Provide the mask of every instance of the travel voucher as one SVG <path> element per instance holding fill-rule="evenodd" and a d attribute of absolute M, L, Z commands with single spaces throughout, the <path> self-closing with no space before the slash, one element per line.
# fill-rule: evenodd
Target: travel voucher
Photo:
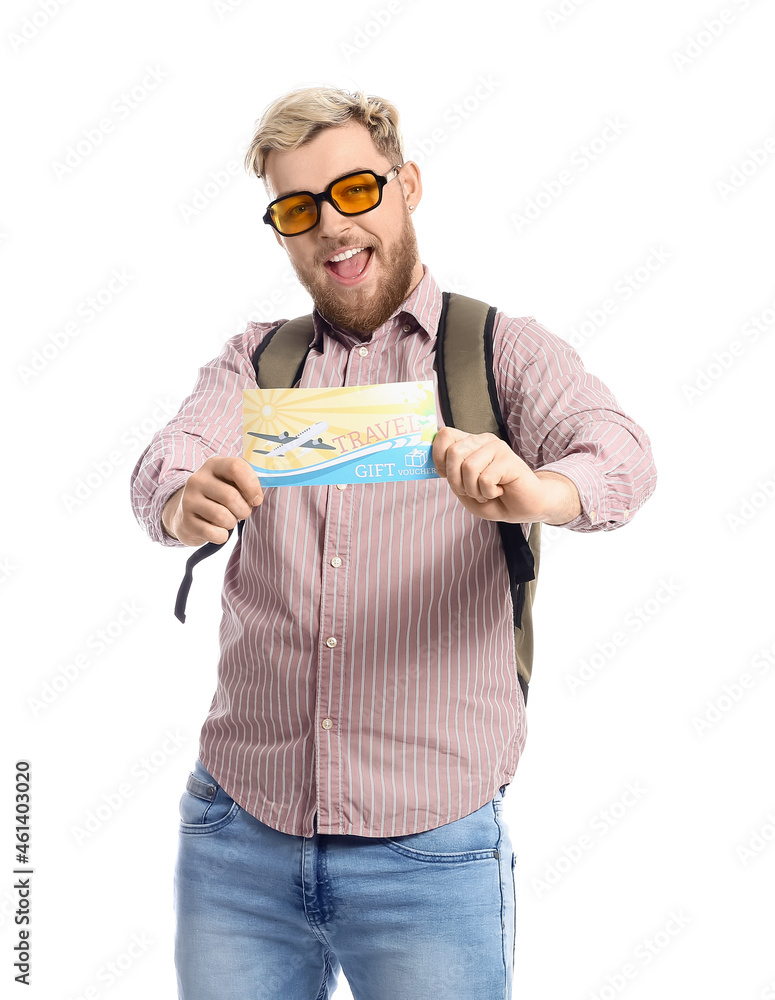
<path fill-rule="evenodd" d="M 243 457 L 255 470 L 262 484 L 278 486 L 390 482 L 438 478 L 431 456 L 432 441 L 437 431 L 436 404 L 432 380 L 374 385 L 311 389 L 252 389 L 243 391 Z"/>

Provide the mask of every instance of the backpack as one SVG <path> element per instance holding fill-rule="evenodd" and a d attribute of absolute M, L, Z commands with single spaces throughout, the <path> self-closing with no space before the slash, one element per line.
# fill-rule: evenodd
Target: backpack
<path fill-rule="evenodd" d="M 478 300 L 455 293 L 444 292 L 436 344 L 436 365 L 440 408 L 446 424 L 471 433 L 492 433 L 504 440 L 508 439 L 497 396 L 493 367 L 493 330 L 496 308 Z M 540 558 L 540 522 L 533 522 L 527 540 L 519 523 L 497 522 L 508 569 L 512 601 L 517 674 L 525 705 L 532 672 L 533 648 L 532 610 Z M 292 387 L 299 381 L 314 333 L 312 313 L 281 324 L 265 338 L 257 348 L 252 359 L 258 386 L 265 389 Z M 226 544 L 209 542 L 197 549 L 187 561 L 185 575 L 177 595 L 175 616 L 185 623 L 185 607 L 195 565 Z M 237 525 L 240 538 L 244 521 Z"/>

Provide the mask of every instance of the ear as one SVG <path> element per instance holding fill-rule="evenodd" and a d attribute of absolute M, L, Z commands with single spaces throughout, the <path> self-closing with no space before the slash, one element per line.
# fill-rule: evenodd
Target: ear
<path fill-rule="evenodd" d="M 420 171 L 418 165 L 413 161 L 406 161 L 403 166 L 398 176 L 407 206 L 411 205 L 416 209 L 422 197 L 422 185 Z"/>

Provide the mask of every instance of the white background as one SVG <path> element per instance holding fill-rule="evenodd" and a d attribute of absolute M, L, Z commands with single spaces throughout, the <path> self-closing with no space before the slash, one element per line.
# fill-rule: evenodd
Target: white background
<path fill-rule="evenodd" d="M 481 0 L 458 15 L 428 0 L 288 4 L 71 0 L 60 6 L 14 1 L 2 11 L 2 207 L 0 214 L 3 469 L 0 592 L 4 647 L 0 989 L 38 999 L 174 997 L 172 874 L 177 843 L 177 807 L 215 684 L 220 583 L 226 556 L 200 567 L 183 627 L 171 613 L 187 553 L 151 544 L 129 507 L 129 476 L 144 446 L 192 388 L 197 372 L 248 319 L 291 318 L 311 307 L 261 216 L 267 200 L 261 182 L 244 174 L 241 155 L 265 106 L 303 83 L 359 87 L 392 100 L 401 111 L 407 156 L 420 163 L 425 195 L 414 216 L 423 261 L 444 287 L 490 301 L 512 316 L 534 315 L 554 333 L 577 342 L 584 361 L 650 435 L 659 476 L 656 494 L 622 531 L 588 534 L 548 529 L 536 603 L 536 657 L 528 704 L 529 741 L 505 804 L 518 859 L 515 998 L 775 997 L 772 902 L 775 846 L 772 583 L 767 568 L 773 537 L 772 373 L 775 364 L 773 10 L 768 4 L 684 0 L 497 3 Z M 18 758 L 32 762 L 32 989 L 13 984 L 13 772 Z M 515 224 L 531 198 L 545 204 L 527 226 Z M 114 269 L 129 276 L 116 294 L 105 293 Z M 87 139 L 107 116 L 114 126 L 95 145 Z M 547 195 L 562 171 L 573 179 L 557 198 Z M 621 122 L 615 141 L 602 139 L 608 118 Z M 103 292 L 101 311 L 87 320 L 88 299 Z M 57 171 L 72 146 L 80 148 L 73 167 Z M 592 678 L 572 689 L 586 661 Z M 99 629 L 114 636 L 100 650 Z M 336 998 L 351 996 L 342 978 Z"/>

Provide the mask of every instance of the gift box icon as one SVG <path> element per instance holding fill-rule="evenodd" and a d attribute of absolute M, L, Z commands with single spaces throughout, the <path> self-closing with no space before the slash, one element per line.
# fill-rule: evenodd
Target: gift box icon
<path fill-rule="evenodd" d="M 425 466 L 428 462 L 430 451 L 418 449 L 414 449 L 405 456 L 405 465 L 413 467 Z"/>

